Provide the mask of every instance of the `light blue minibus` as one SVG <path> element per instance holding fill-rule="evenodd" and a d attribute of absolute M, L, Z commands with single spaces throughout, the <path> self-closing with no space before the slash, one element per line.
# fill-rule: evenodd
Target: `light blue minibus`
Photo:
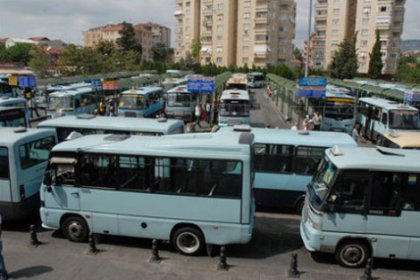
<path fill-rule="evenodd" d="M 343 148 L 335 147 L 327 150 L 325 158 L 320 165 L 311 183 L 308 187 L 300 229 L 301 236 L 307 249 L 312 252 L 323 252 L 335 254 L 337 260 L 341 265 L 349 267 L 358 267 L 363 266 L 369 257 L 418 260 L 420 259 L 420 189 L 420 151 L 408 151 L 400 149 L 381 148 Z"/>
<path fill-rule="evenodd" d="M 328 85 L 327 87 L 326 96 L 322 103 L 322 107 L 323 109 L 322 113 L 323 115 L 321 123 L 321 130 L 326 131 L 330 131 L 345 132 L 351 134 L 353 128 L 354 120 L 355 98 L 347 94 L 349 91 L 345 89 L 339 88 L 334 86 Z"/>
<path fill-rule="evenodd" d="M 125 91 L 121 93 L 119 99 L 118 114 L 123 115 L 127 117 L 153 117 L 164 111 L 164 102 L 162 97 L 163 93 L 162 88 L 150 86 L 151 87 L 147 87 L 135 88 Z"/>
<path fill-rule="evenodd" d="M 46 120 L 38 124 L 37 128 L 50 128 L 56 130 L 59 142 L 63 141 L 74 131 L 75 131 L 83 135 L 98 134 L 116 134 L 139 135 L 143 135 L 158 136 L 170 134 L 177 134 L 184 133 L 184 124 L 181 120 L 163 119 L 144 119 L 117 117 L 110 117 L 90 115 L 80 115 L 76 116 L 66 116 L 58 118 Z"/>
<path fill-rule="evenodd" d="M 83 86 L 78 87 L 71 85 L 50 93 L 49 92 L 47 100 L 48 106 L 47 111 L 47 115 L 53 117 L 60 117 L 66 115 L 93 114 L 97 108 L 98 100 L 98 94 L 94 88 L 90 86 L 85 87 Z"/>
<path fill-rule="evenodd" d="M 224 90 L 220 98 L 219 111 L 218 122 L 219 126 L 228 126 L 250 124 L 250 109 L 251 105 L 248 90 L 243 90 L 236 89 L 232 90 Z"/>
<path fill-rule="evenodd" d="M 283 209 L 293 209 L 300 214 L 303 206 L 306 188 L 316 170 L 319 163 L 323 158 L 325 150 L 335 145 L 339 145 L 347 147 L 357 147 L 357 143 L 347 134 L 335 132 L 307 131 L 301 131 L 286 129 L 254 128 L 236 126 L 233 130 L 248 130 L 255 135 L 254 153 L 255 187 L 254 192 L 257 206 L 264 208 Z M 220 128 L 220 134 L 224 131 L 232 130 L 231 128 Z"/>
<path fill-rule="evenodd" d="M 44 129 L 9 128 L 1 128 L 0 147 L 0 212 L 4 220 L 11 220 L 22 219 L 31 215 L 35 214 L 39 206 L 39 192 L 42 181 L 43 174 L 46 168 L 50 150 L 56 142 L 55 132 L 52 130 Z"/>
<path fill-rule="evenodd" d="M 91 135 L 60 143 L 53 148 L 41 193 L 41 219 L 44 228 L 61 229 L 69 240 L 79 242 L 86 240 L 89 233 L 116 235 L 165 240 L 171 241 L 175 248 L 185 254 L 191 255 L 198 254 L 207 245 L 220 245 L 250 242 L 254 221 L 254 206 L 252 193 L 253 175 L 251 156 L 253 135 L 248 133 L 227 133 L 223 135 L 209 134 L 188 134 L 157 137 L 120 135 Z"/>
<path fill-rule="evenodd" d="M 27 100 L 23 98 L 0 97 L 0 103 L 1 115 L 0 119 L 2 122 L 2 126 L 11 126 L 13 127 L 18 126 L 22 126 L 29 127 L 29 110 Z M 22 117 L 22 111 L 23 113 L 23 120 Z M 9 122 L 4 122 L 7 120 Z"/>

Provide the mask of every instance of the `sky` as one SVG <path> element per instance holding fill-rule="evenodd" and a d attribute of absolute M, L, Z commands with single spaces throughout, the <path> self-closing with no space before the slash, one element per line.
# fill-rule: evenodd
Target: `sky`
<path fill-rule="evenodd" d="M 152 21 L 170 27 L 173 32 L 175 25 L 175 19 L 173 15 L 176 0 L 0 0 L 0 38 L 9 37 L 25 38 L 37 36 L 45 36 L 51 39 L 59 39 L 71 43 L 82 44 L 83 38 L 83 31 L 93 27 L 125 21 L 135 23 Z M 403 39 L 420 39 L 420 20 L 416 17 L 420 7 L 420 0 L 406 0 L 406 9 Z M 296 35 L 295 44 L 300 47 L 307 36 L 309 11 L 309 0 L 296 0 L 297 4 Z M 176 40 L 172 34 L 172 43 Z"/>

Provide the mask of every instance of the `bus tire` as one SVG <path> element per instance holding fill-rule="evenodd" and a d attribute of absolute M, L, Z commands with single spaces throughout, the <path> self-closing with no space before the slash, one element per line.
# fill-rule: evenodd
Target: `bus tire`
<path fill-rule="evenodd" d="M 355 268 L 363 267 L 370 256 L 370 251 L 368 246 L 365 241 L 357 240 L 347 240 L 339 245 L 335 256 L 338 263 L 344 267 Z"/>
<path fill-rule="evenodd" d="M 205 245 L 203 234 L 197 228 L 191 227 L 181 227 L 174 232 L 172 240 L 173 245 L 177 251 L 185 255 L 198 255 L 203 249 Z"/>
<path fill-rule="evenodd" d="M 62 230 L 65 237 L 69 240 L 73 242 L 83 242 L 87 241 L 89 233 L 89 229 L 84 219 L 78 216 L 70 216 L 64 219 L 62 226 Z"/>

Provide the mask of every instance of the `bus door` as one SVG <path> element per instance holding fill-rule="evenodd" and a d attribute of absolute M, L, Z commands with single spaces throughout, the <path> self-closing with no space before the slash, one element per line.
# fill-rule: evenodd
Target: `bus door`
<path fill-rule="evenodd" d="M 117 155 L 100 154 L 85 154 L 80 157 L 79 171 L 80 175 L 80 206 L 82 213 L 91 215 L 91 227 L 93 232 L 104 234 L 119 234 L 117 217 L 120 211 L 123 200 L 122 192 L 118 191 L 120 179 L 118 159 Z"/>
<path fill-rule="evenodd" d="M 43 199 L 46 207 L 52 209 L 63 209 L 73 211 L 80 211 L 80 199 L 79 188 L 76 184 L 76 168 L 77 160 L 75 156 L 63 156 L 55 155 L 50 158 L 49 168 L 46 173 L 44 183 L 47 187 L 42 190 L 44 192 Z M 53 222 L 55 217 L 50 217 Z"/>
<path fill-rule="evenodd" d="M 367 223 L 367 234 L 373 236 L 372 244 L 375 256 L 388 258 L 392 255 L 397 258 L 404 259 L 408 257 L 408 252 L 410 248 L 410 239 L 417 230 L 416 222 L 418 215 L 413 211 L 415 207 L 411 199 L 417 196 L 416 186 L 417 174 L 412 175 L 395 172 L 374 172 L 372 178 L 369 213 Z"/>
<path fill-rule="evenodd" d="M 366 231 L 367 218 L 366 211 L 366 206 L 367 186 L 369 182 L 369 175 L 368 171 L 362 170 L 347 170 L 340 172 L 337 178 L 327 200 L 329 207 L 327 215 L 324 215 L 323 226 L 323 230 L 331 232 L 336 232 L 338 231 L 350 234 L 364 234 Z M 328 170 L 324 173 L 332 172 Z"/>
<path fill-rule="evenodd" d="M 12 200 L 11 192 L 10 171 L 9 161 L 8 150 L 6 147 L 0 147 L 0 201 L 3 202 L 11 202 Z"/>
<path fill-rule="evenodd" d="M 51 135 L 40 139 L 22 144 L 18 146 L 18 154 L 19 160 L 16 167 L 17 173 L 16 185 L 19 186 L 19 194 L 21 199 L 29 198 L 38 195 L 42 180 L 42 175 L 46 169 L 50 151 L 55 144 L 55 137 Z M 15 190 L 15 191 L 17 195 L 17 190 Z"/>
<path fill-rule="evenodd" d="M 146 116 L 152 116 L 156 113 L 160 112 L 163 108 L 163 103 L 161 99 L 161 95 L 160 92 L 152 92 L 152 93 L 148 95 L 149 108 L 146 108 L 147 112 Z"/>

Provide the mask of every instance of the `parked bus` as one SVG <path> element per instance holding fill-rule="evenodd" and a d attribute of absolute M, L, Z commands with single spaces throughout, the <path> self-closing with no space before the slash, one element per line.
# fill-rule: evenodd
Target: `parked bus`
<path fill-rule="evenodd" d="M 248 79 L 248 88 L 263 88 L 265 84 L 265 77 L 264 73 L 260 72 L 252 72 L 247 75 Z"/>
<path fill-rule="evenodd" d="M 29 124 L 27 116 L 24 109 L 23 108 L 15 107 L 0 107 L 0 127 L 29 127 Z"/>
<path fill-rule="evenodd" d="M 10 122 L 12 120 L 14 125 L 20 124 L 17 126 L 22 126 L 29 127 L 29 119 L 30 115 L 27 100 L 23 98 L 13 97 L 0 97 L 0 108 L 3 108 L 1 117 L 0 118 L 2 121 L 6 119 Z M 5 108 L 10 108 L 12 107 L 15 109 L 11 109 L 7 110 Z M 22 111 L 23 113 L 23 119 L 22 119 Z M 9 126 L 8 124 L 4 126 Z"/>
<path fill-rule="evenodd" d="M 419 260 L 420 226 L 418 222 L 420 206 L 420 152 L 399 150 L 381 147 L 377 148 L 335 148 L 327 150 L 325 159 L 321 163 L 308 188 L 303 213 L 300 230 L 305 246 L 309 251 L 317 251 L 335 254 L 337 260 L 342 266 L 355 267 L 363 266 L 369 257 Z"/>
<path fill-rule="evenodd" d="M 197 95 L 193 93 L 189 92 L 186 85 L 181 85 L 183 86 L 178 86 L 174 88 L 167 91 L 166 98 L 166 103 L 165 112 L 167 117 L 180 119 L 188 122 L 192 121 L 194 113 L 195 104 L 197 101 L 195 100 Z"/>
<path fill-rule="evenodd" d="M 231 76 L 226 83 L 226 89 L 228 90 L 232 90 L 234 89 L 239 90 L 243 90 L 247 91 L 248 89 L 248 79 L 246 74 L 238 73 L 236 73 Z"/>
<path fill-rule="evenodd" d="M 91 86 L 87 87 L 76 87 L 72 85 L 67 88 L 63 87 L 63 88 L 57 91 L 52 92 L 48 94 L 48 102 L 47 115 L 54 117 L 58 117 L 66 115 L 93 114 L 96 109 L 98 102 L 98 95 L 95 89 Z"/>
<path fill-rule="evenodd" d="M 357 147 L 357 144 L 350 135 L 342 133 L 332 132 L 310 131 L 301 131 L 286 129 L 254 128 L 243 128 L 250 131 L 255 137 L 254 152 L 255 186 L 254 193 L 257 206 L 264 208 L 289 209 L 293 209 L 300 214 L 302 210 L 306 188 L 316 170 L 319 163 L 324 157 L 325 149 L 338 145 L 345 147 Z M 221 128 L 220 131 L 230 131 L 232 128 Z M 233 130 L 241 130 L 241 127 L 234 127 Z"/>
<path fill-rule="evenodd" d="M 166 78 L 162 83 L 162 87 L 165 92 L 166 92 L 175 87 L 176 87 L 188 84 L 187 83 L 187 79 L 183 78 Z"/>
<path fill-rule="evenodd" d="M 322 113 L 321 130 L 326 131 L 334 131 L 345 132 L 351 134 L 353 127 L 354 122 L 354 118 L 355 98 L 347 94 L 349 92 L 348 90 L 328 85 L 327 87 L 326 96 L 322 103 Z"/>
<path fill-rule="evenodd" d="M 253 140 L 252 134 L 242 134 L 232 133 L 221 136 L 209 134 L 189 134 L 157 137 L 116 135 L 91 135 L 58 144 L 53 148 L 41 193 L 42 206 L 40 211 L 43 228 L 61 229 L 69 240 L 79 242 L 86 240 L 89 233 L 95 233 L 167 240 L 171 241 L 176 249 L 185 254 L 190 255 L 198 254 L 206 244 L 222 245 L 250 242 L 254 221 L 254 206 L 252 194 L 253 172 L 250 160 Z"/>
<path fill-rule="evenodd" d="M 163 93 L 162 88 L 158 87 L 148 87 L 136 88 L 122 92 L 120 95 L 119 102 L 118 113 L 123 115 L 127 117 L 153 117 L 158 114 L 164 110 L 164 102 L 162 97 Z"/>
<path fill-rule="evenodd" d="M 419 112 L 417 108 L 380 98 L 375 98 L 368 97 L 364 98 L 359 98 L 358 107 L 357 121 L 361 123 L 362 127 L 362 133 L 367 138 L 373 141 L 378 145 L 385 145 L 404 148 L 420 148 L 420 127 Z M 408 137 L 414 138 L 408 143 L 404 140 Z"/>
<path fill-rule="evenodd" d="M 8 127 L 1 128 L 0 149 L 0 212 L 4 220 L 14 220 L 24 218 L 34 214 L 39 208 L 39 192 L 42 181 L 43 174 L 47 165 L 50 150 L 56 142 L 55 134 L 53 130 L 39 129 L 13 128 Z"/>
<path fill-rule="evenodd" d="M 251 105 L 249 95 L 247 90 L 224 90 L 220 98 L 218 122 L 220 126 L 229 126 L 241 124 L 250 124 L 250 107 Z"/>
<path fill-rule="evenodd" d="M 178 134 L 184 132 L 184 124 L 181 120 L 161 119 L 142 119 L 119 117 L 110 117 L 90 115 L 81 115 L 77 116 L 66 116 L 59 118 L 47 120 L 38 124 L 37 128 L 48 128 L 55 129 L 58 137 L 58 141 L 61 142 L 65 140 L 73 131 L 75 131 L 83 135 L 98 134 L 116 134 L 139 135 L 144 135 L 159 136 L 169 134 Z"/>

